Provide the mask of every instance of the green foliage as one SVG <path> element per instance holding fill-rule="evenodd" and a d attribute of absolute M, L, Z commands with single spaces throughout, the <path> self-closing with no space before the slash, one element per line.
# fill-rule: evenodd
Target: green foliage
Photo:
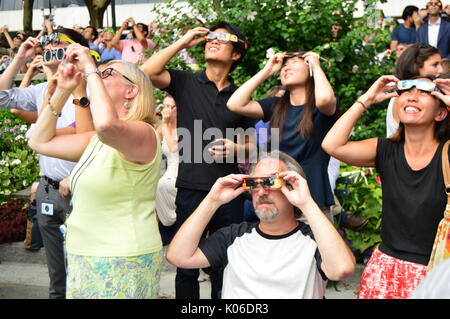
<path fill-rule="evenodd" d="M 364 228 L 362 232 L 356 232 L 346 229 L 345 232 L 345 237 L 352 248 L 358 261 L 363 262 L 373 250 L 381 241 L 380 236 L 381 219 L 382 197 L 382 192 L 379 177 L 373 168 L 363 168 L 363 169 L 352 167 L 342 163 L 340 176 L 350 178 L 352 182 L 348 187 L 349 194 L 341 203 L 344 209 L 356 216 L 368 218 L 369 222 Z M 336 189 L 340 189 L 344 186 L 338 184 Z"/>
<path fill-rule="evenodd" d="M 159 25 L 167 30 L 177 30 L 180 34 L 197 25 L 197 17 L 206 22 L 204 26 L 209 26 L 220 20 L 225 20 L 238 26 L 246 36 L 250 47 L 243 62 L 232 74 L 238 86 L 243 83 L 260 70 L 267 60 L 267 50 L 271 48 L 276 52 L 300 49 L 313 50 L 332 62 L 332 67 L 325 64 L 323 66 L 341 102 L 341 109 L 345 110 L 361 94 L 381 75 L 389 73 L 393 66 L 393 61 L 389 58 L 381 62 L 377 62 L 375 55 L 384 51 L 389 43 L 390 35 L 388 28 L 374 30 L 374 26 L 381 15 L 380 11 L 374 8 L 374 4 L 381 1 L 371 0 L 365 1 L 368 6 L 363 17 L 359 20 L 353 17 L 356 7 L 357 0 L 305 0 L 301 1 L 283 0 L 214 0 L 187 0 L 190 10 L 183 6 L 176 0 L 170 0 L 157 8 L 159 15 L 157 19 Z M 382 114 L 376 112 L 362 120 L 363 130 L 372 129 L 379 132 L 378 126 L 372 125 L 376 120 L 384 129 L 384 123 L 381 119 Z M 165 47 L 177 38 L 172 32 L 158 35 L 155 40 L 160 47 Z M 274 77 L 263 84 L 255 93 L 254 99 L 262 97 L 267 90 L 278 83 L 278 79 Z M 189 54 L 197 60 L 200 67 L 204 66 L 202 45 L 189 49 Z M 189 69 L 178 55 L 168 66 L 184 69 Z M 340 29 L 334 37 L 332 29 L 333 24 Z M 363 45 L 364 38 L 370 38 L 367 45 Z"/>
<path fill-rule="evenodd" d="M 18 119 L 7 110 L 0 109 L 0 151 L 1 155 L 0 166 L 0 202 L 6 200 L 13 193 L 23 189 L 31 185 L 31 183 L 37 179 L 39 175 L 39 169 L 37 159 L 37 154 L 32 151 L 28 146 L 26 141 L 25 134 L 28 129 L 28 125 Z"/>

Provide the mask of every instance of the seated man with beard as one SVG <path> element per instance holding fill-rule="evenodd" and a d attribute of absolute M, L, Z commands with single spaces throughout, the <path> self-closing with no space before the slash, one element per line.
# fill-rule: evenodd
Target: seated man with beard
<path fill-rule="evenodd" d="M 329 220 L 322 212 L 311 196 L 303 170 L 293 158 L 279 151 L 273 151 L 261 157 L 257 163 L 252 165 L 250 172 L 251 177 L 247 175 L 232 174 L 218 179 L 209 193 L 179 230 L 170 245 L 167 254 L 168 261 L 178 267 L 187 268 L 224 268 L 223 286 L 221 295 L 223 299 L 270 298 L 324 298 L 326 279 L 341 280 L 352 275 L 355 265 L 354 256 Z M 218 208 L 247 190 L 251 191 L 252 199 L 259 222 L 234 224 L 219 230 L 203 240 L 200 236 Z M 309 226 L 298 220 L 301 214 L 305 215 Z"/>

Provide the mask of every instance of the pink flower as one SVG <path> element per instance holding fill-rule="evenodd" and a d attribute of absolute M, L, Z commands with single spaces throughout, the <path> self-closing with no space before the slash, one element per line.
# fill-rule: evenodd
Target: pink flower
<path fill-rule="evenodd" d="M 375 178 L 376 182 L 381 185 L 382 183 L 381 184 L 381 179 L 379 175 L 378 174 Z"/>

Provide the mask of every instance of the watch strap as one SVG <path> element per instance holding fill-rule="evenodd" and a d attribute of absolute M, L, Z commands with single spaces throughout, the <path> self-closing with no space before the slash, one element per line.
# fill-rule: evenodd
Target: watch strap
<path fill-rule="evenodd" d="M 90 100 L 86 97 L 79 97 L 81 98 L 77 98 L 73 99 L 72 103 L 75 105 L 77 105 L 83 107 L 89 107 L 90 105 Z"/>

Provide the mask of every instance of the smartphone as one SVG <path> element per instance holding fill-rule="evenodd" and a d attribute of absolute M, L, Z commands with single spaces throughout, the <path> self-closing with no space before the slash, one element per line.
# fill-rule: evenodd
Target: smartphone
<path fill-rule="evenodd" d="M 224 145 L 224 141 L 222 140 L 216 140 L 212 141 L 210 144 L 209 143 L 210 147 L 217 146 L 222 146 Z"/>

